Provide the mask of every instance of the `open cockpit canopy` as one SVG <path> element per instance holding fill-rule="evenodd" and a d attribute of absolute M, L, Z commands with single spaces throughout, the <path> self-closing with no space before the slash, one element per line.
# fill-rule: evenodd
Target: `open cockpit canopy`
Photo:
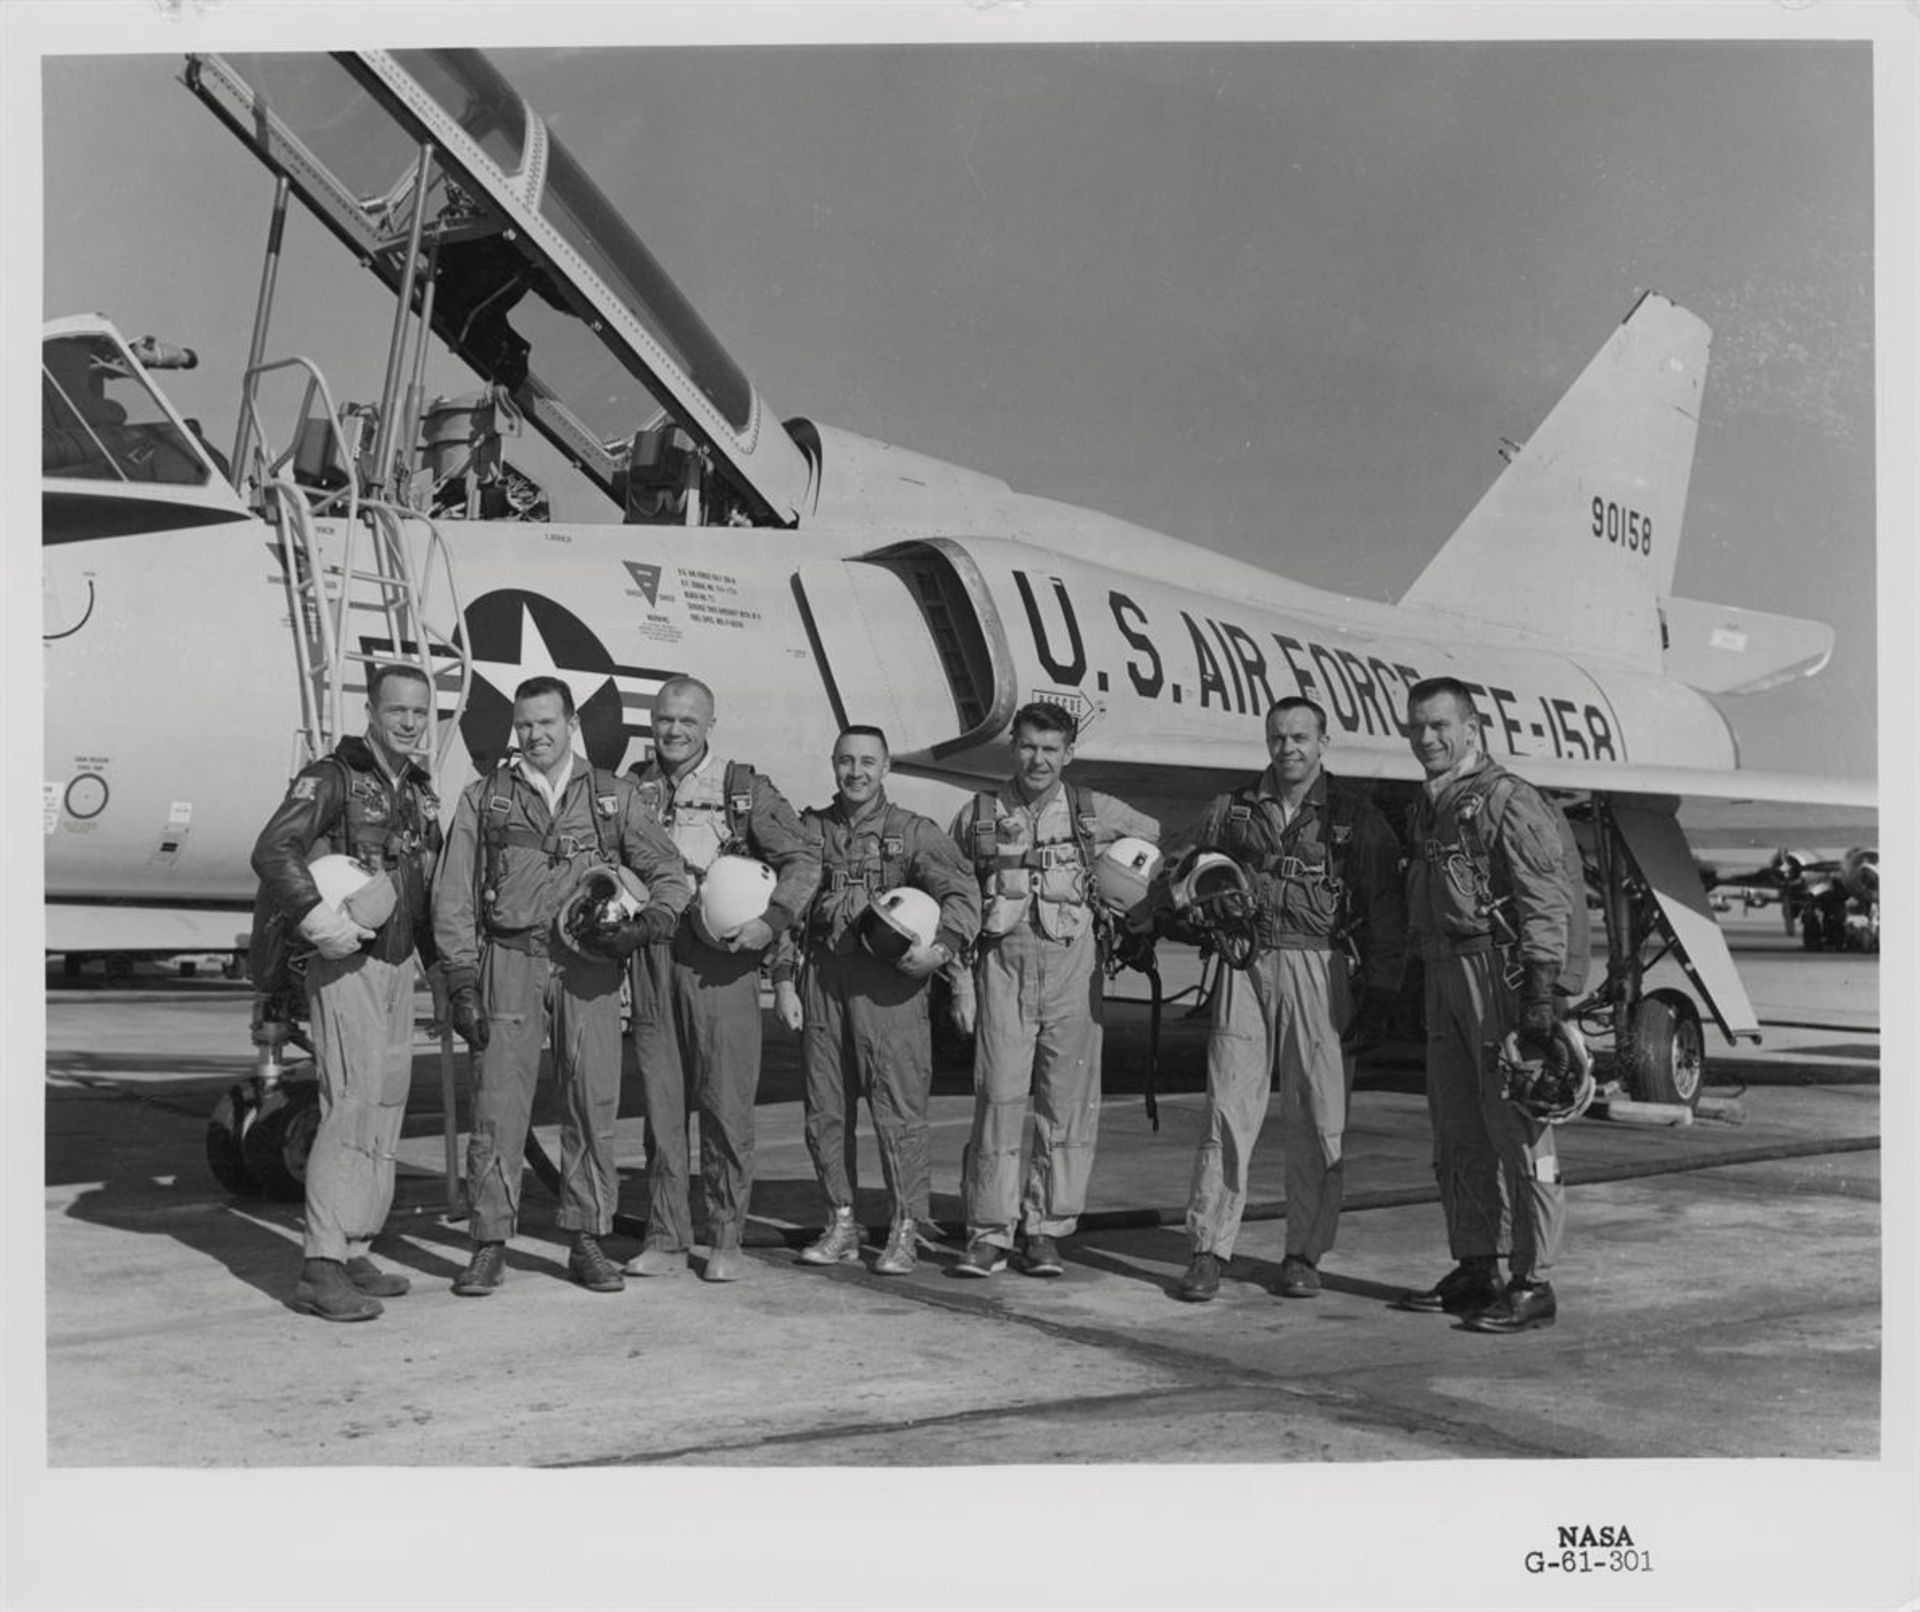
<path fill-rule="evenodd" d="M 437 336 L 487 380 L 509 392 L 522 413 L 634 519 L 651 489 L 668 508 L 693 455 L 710 478 L 698 519 L 794 525 L 811 497 L 816 467 L 603 191 L 493 63 L 477 50 L 438 50 L 189 58 L 187 84 L 396 295 L 405 284 L 415 216 L 423 211 L 413 308 L 428 310 Z M 430 148 L 425 187 L 418 184 L 422 147 Z"/>

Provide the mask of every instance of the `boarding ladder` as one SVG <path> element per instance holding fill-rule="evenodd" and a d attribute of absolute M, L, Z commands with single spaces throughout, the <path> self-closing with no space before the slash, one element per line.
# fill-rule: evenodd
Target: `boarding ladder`
<path fill-rule="evenodd" d="M 471 654 L 458 627 L 464 616 L 449 547 L 439 524 L 419 510 L 363 494 L 360 463 L 346 421 L 316 364 L 297 356 L 249 367 L 242 388 L 241 427 L 248 477 L 278 537 L 298 679 L 301 722 L 292 739 L 289 775 L 331 751 L 342 736 L 350 688 L 364 687 L 367 669 L 381 663 L 416 667 L 431 690 L 425 764 L 437 780 L 457 739 L 471 683 Z M 283 1162 L 297 1152 L 303 1162 L 318 1116 L 310 1087 L 296 1103 L 283 1084 L 285 1047 L 292 1041 L 313 1050 L 296 1026 L 293 1005 L 257 988 L 251 1033 L 257 1057 L 253 1080 L 229 1093 L 226 1121 L 210 1129 L 209 1157 L 218 1151 L 214 1137 L 231 1135 L 237 1155 L 283 1189 L 294 1180 Z M 304 377 L 304 390 L 287 446 L 275 451 L 261 415 L 260 382 L 283 370 Z M 461 1208 L 452 1030 L 442 1027 L 441 1058 L 446 1204 L 450 1214 Z"/>
<path fill-rule="evenodd" d="M 278 535 L 298 677 L 301 721 L 291 743 L 290 774 L 334 749 L 352 715 L 346 700 L 375 663 L 417 667 L 431 690 L 427 770 L 437 777 L 459 733 L 471 681 L 471 655 L 458 628 L 463 612 L 449 547 L 438 522 L 405 505 L 363 495 L 355 443 L 320 371 L 308 358 L 297 356 L 256 365 L 246 372 L 242 402 L 244 439 L 252 445 L 250 477 Z M 261 419 L 260 382 L 281 370 L 305 375 L 305 390 L 287 446 L 276 451 Z M 293 474 L 297 458 L 312 472 L 304 483 Z"/>

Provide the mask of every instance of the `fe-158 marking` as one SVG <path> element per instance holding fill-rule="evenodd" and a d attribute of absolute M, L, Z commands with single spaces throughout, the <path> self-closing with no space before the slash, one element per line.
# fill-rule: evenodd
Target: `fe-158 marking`
<path fill-rule="evenodd" d="M 1229 620 L 1177 610 L 1196 667 L 1193 688 L 1169 677 L 1167 658 L 1154 636 L 1146 609 L 1125 591 L 1110 588 L 1106 599 L 1116 629 L 1132 652 L 1123 664 L 1125 679 L 1139 698 L 1183 705 L 1191 694 L 1201 709 L 1260 719 L 1275 699 L 1295 693 L 1317 701 L 1344 733 L 1396 740 L 1404 736 L 1401 720 L 1408 690 L 1426 674 L 1407 662 L 1278 632 L 1265 632 L 1272 658 L 1259 633 Z M 1540 755 L 1549 744 L 1556 759 L 1621 760 L 1610 712 L 1594 701 L 1551 693 L 1524 696 L 1509 688 L 1461 677 L 1481 705 L 1489 730 L 1512 756 Z M 1034 577 L 1017 568 L 1012 573 L 1041 666 L 1056 685 L 1080 687 L 1090 670 L 1086 642 L 1070 591 L 1060 576 Z M 1059 640 L 1043 618 L 1042 599 L 1049 594 L 1059 617 Z M 1107 692 L 1109 673 L 1095 669 L 1096 689 Z"/>

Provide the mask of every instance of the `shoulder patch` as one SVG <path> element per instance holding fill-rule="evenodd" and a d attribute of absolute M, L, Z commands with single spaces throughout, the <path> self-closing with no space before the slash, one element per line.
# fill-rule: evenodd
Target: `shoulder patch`
<path fill-rule="evenodd" d="M 296 800 L 311 800 L 317 797 L 318 779 L 311 777 L 303 776 L 294 780 L 290 792 L 290 798 Z"/>

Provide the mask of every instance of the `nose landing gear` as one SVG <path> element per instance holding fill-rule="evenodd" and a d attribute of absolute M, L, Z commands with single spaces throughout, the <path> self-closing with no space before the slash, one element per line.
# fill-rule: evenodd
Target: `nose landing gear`
<path fill-rule="evenodd" d="M 290 1042 L 312 1051 L 290 1019 L 282 1015 L 270 999 L 257 999 L 252 1035 L 257 1052 L 256 1072 L 228 1089 L 209 1117 L 205 1149 L 210 1170 L 220 1185 L 236 1195 L 291 1202 L 303 1199 L 307 1160 L 319 1122 L 319 1090 L 316 1080 L 289 1077 L 281 1055 Z"/>

